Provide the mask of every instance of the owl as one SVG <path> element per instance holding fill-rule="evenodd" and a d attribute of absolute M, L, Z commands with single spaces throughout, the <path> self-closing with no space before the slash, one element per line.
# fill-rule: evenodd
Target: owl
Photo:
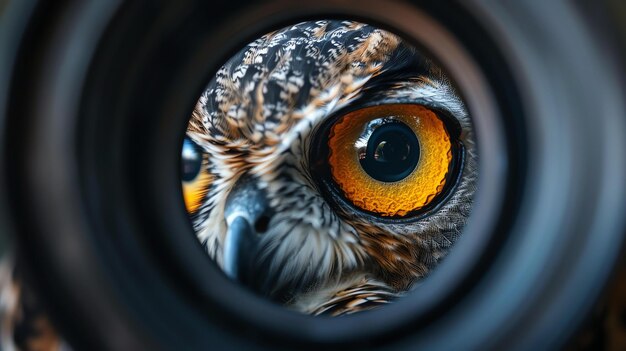
<path fill-rule="evenodd" d="M 188 126 L 182 154 L 185 203 L 195 231 L 207 254 L 232 278 L 261 295 L 305 314 L 339 316 L 373 308 L 390 302 L 414 288 L 444 258 L 461 233 L 470 212 L 477 179 L 477 155 L 471 122 L 464 104 L 441 69 L 411 45 L 392 33 L 359 22 L 331 20 L 301 23 L 269 33 L 246 46 L 221 67 L 198 100 Z"/>

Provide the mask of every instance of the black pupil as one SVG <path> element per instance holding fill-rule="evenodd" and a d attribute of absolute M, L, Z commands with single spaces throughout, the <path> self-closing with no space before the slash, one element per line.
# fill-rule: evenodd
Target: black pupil
<path fill-rule="evenodd" d="M 194 142 L 187 138 L 186 137 L 183 144 L 182 153 L 182 181 L 188 182 L 194 180 L 198 175 L 200 171 L 202 164 L 202 155 L 198 146 Z"/>
<path fill-rule="evenodd" d="M 415 168 L 419 160 L 420 149 L 418 140 L 413 131 L 408 126 L 403 123 L 395 121 L 380 126 L 373 131 L 368 141 L 365 154 L 360 155 L 360 162 L 364 170 L 374 179 L 384 182 L 393 182 L 401 180 L 407 177 Z"/>

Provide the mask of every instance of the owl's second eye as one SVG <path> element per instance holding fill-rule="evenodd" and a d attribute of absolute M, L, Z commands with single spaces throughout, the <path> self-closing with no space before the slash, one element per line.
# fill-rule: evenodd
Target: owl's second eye
<path fill-rule="evenodd" d="M 362 210 L 384 217 L 404 217 L 415 213 L 434 204 L 440 197 L 453 171 L 453 143 L 444 123 L 435 112 L 421 105 L 409 104 L 391 104 L 360 109 L 344 115 L 331 126 L 328 139 L 328 164 L 332 180 L 339 192 L 353 205 Z"/>
<path fill-rule="evenodd" d="M 181 176 L 184 200 L 187 211 L 192 214 L 197 211 L 201 204 L 201 202 L 206 195 L 212 178 L 206 169 L 208 159 L 199 146 L 189 138 L 185 138 L 181 152 L 181 161 L 182 168 Z"/>

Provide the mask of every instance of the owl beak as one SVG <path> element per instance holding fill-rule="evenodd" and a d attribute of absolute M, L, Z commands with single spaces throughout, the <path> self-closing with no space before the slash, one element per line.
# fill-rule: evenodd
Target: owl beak
<path fill-rule="evenodd" d="M 247 284 L 253 276 L 253 259 L 257 253 L 261 234 L 255 228 L 255 224 L 263 217 L 267 218 L 268 208 L 269 208 L 265 191 L 258 188 L 252 177 L 242 177 L 235 185 L 226 201 L 225 212 L 226 222 L 228 227 L 223 247 L 223 269 L 229 277 L 242 283 Z"/>
<path fill-rule="evenodd" d="M 245 217 L 237 216 L 229 221 L 228 228 L 223 250 L 224 268 L 225 273 L 232 279 L 239 281 L 244 280 L 252 263 L 250 259 L 256 250 L 258 240 L 257 235 L 251 225 Z"/>

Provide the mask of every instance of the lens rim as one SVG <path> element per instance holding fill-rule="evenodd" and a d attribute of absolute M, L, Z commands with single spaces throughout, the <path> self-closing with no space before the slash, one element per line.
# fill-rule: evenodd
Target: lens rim
<path fill-rule="evenodd" d="M 117 4 L 113 2 L 41 5 L 24 37 L 17 57 L 7 113 L 2 111 L 3 174 L 10 217 L 15 219 L 20 255 L 25 256 L 48 305 L 72 342 L 85 348 L 153 349 L 153 341 L 174 347 L 183 341 L 189 348 L 255 348 L 341 346 L 386 346 L 446 349 L 499 346 L 515 341 L 520 348 L 558 346 L 571 333 L 608 276 L 606 264 L 614 263 L 623 241 L 626 193 L 623 183 L 626 165 L 618 150 L 624 150 L 624 106 L 619 102 L 623 85 L 611 64 L 597 66 L 601 53 L 567 2 L 554 1 L 537 10 L 522 2 L 499 3 L 496 7 L 482 1 L 441 5 L 418 2 L 391 2 L 383 4 L 375 1 L 247 2 L 233 0 L 206 4 L 199 2 Z M 447 28 L 461 43 L 428 49 L 437 56 L 455 47 L 475 59 L 492 96 L 485 100 L 472 95 L 463 81 L 456 81 L 473 115 L 485 102 L 506 130 L 507 156 L 496 163 L 507 163 L 508 186 L 518 180 L 534 188 L 510 187 L 499 218 L 493 230 L 476 234 L 476 242 L 458 242 L 464 247 L 443 263 L 439 271 L 473 261 L 448 279 L 435 272 L 427 284 L 450 284 L 449 294 L 423 295 L 424 301 L 408 298 L 384 309 L 341 321 L 306 318 L 259 300 L 224 279 L 201 252 L 186 218 L 180 187 L 180 152 L 186 117 L 179 114 L 191 111 L 194 96 L 198 96 L 217 67 L 246 43 L 265 31 L 316 16 L 327 18 L 349 17 L 416 38 L 443 39 L 436 29 L 414 34 L 415 5 Z M 586 198 L 559 209 L 553 219 L 540 214 L 550 186 L 560 191 L 571 184 L 572 199 Z M 559 70 L 534 72 L 531 67 L 560 67 L 567 65 L 571 77 L 603 80 L 602 89 L 582 92 L 580 86 L 558 84 Z M 565 163 L 573 178 L 560 178 L 548 171 L 550 162 L 569 161 L 572 155 L 569 146 L 603 176 L 592 178 L 581 166 Z M 570 125 L 566 122 L 589 110 L 592 102 L 606 114 L 595 114 L 594 125 Z M 171 167 L 159 175 L 157 165 L 132 165 L 127 161 L 144 150 L 155 152 L 148 159 Z M 585 151 L 575 146 L 570 135 L 583 131 L 589 132 Z M 199 289 L 194 276 L 222 284 L 217 291 Z M 108 136 L 110 149 L 88 142 L 86 135 Z M 577 30 L 574 44 L 557 40 L 564 30 Z M 150 132 L 144 128 L 140 146 L 129 140 L 149 120 Z M 475 74 L 440 60 L 449 72 Z M 528 33 L 540 29 L 542 40 L 533 44 Z M 96 127 L 109 117 L 105 130 L 85 129 L 83 123 Z M 552 60 L 558 58 L 580 56 L 582 63 Z M 558 13 L 569 25 L 553 22 L 550 13 Z M 158 114 L 151 116 L 144 107 L 159 105 Z M 555 121 L 564 122 L 555 129 L 564 135 L 553 140 Z M 151 174 L 146 183 L 138 183 L 139 174 Z M 358 332 L 344 327 L 348 324 L 363 327 Z M 559 106 L 565 111 L 551 109 L 548 99 Z M 589 223 L 573 227 L 589 215 Z M 547 227 L 550 241 L 540 235 Z M 71 301 L 70 310 L 58 301 Z M 565 212 L 578 220 L 567 222 Z M 388 312 L 398 311 L 399 321 Z M 528 15 L 521 21 L 514 13 Z M 567 93 L 578 98 L 569 102 Z M 537 267 L 549 261 L 553 266 Z"/>
<path fill-rule="evenodd" d="M 241 330 L 254 331 L 259 340 L 280 344 L 285 342 L 296 343 L 301 347 L 324 344 L 360 345 L 414 332 L 417 326 L 433 322 L 450 307 L 449 302 L 460 298 L 469 288 L 486 256 L 485 250 L 499 241 L 493 240 L 501 217 L 496 215 L 505 207 L 504 201 L 513 201 L 504 181 L 512 179 L 507 171 L 508 147 L 505 141 L 504 121 L 498 118 L 498 104 L 477 64 L 447 30 L 423 12 L 404 4 L 384 5 L 372 1 L 365 7 L 360 3 L 357 11 L 356 2 L 339 4 L 330 1 L 304 7 L 273 3 L 274 7 L 258 7 L 251 11 L 240 10 L 236 30 L 232 24 L 220 29 L 195 35 L 193 50 L 167 73 L 169 89 L 163 83 L 156 92 L 154 88 L 147 91 L 141 84 L 129 93 L 137 100 L 161 102 L 146 110 L 146 105 L 129 104 L 130 115 L 136 116 L 134 123 L 125 126 L 126 131 L 143 129 L 142 145 L 159 158 L 144 157 L 144 162 L 132 166 L 131 175 L 143 172 L 153 175 L 148 183 L 144 176 L 129 180 L 130 184 L 123 190 L 118 190 L 118 196 L 123 197 L 126 190 L 134 196 L 125 198 L 130 207 L 124 211 L 145 219 L 159 218 L 159 223 L 149 227 L 150 241 L 143 239 L 158 256 L 171 258 L 166 265 L 155 262 L 161 269 L 175 272 L 174 276 L 165 277 L 175 285 L 187 287 L 179 291 L 195 309 L 203 311 L 206 318 L 214 324 L 216 311 L 230 316 L 229 320 L 220 320 L 231 332 L 241 335 Z M 292 312 L 256 296 L 225 278 L 222 272 L 208 258 L 195 238 L 183 210 L 180 187 L 170 187 L 180 179 L 179 167 L 168 168 L 180 163 L 179 146 L 182 142 L 188 116 L 196 101 L 189 96 L 199 96 L 207 81 L 203 77 L 211 77 L 230 53 L 241 47 L 217 48 L 215 43 L 241 43 L 289 23 L 322 18 L 352 18 L 376 25 L 386 23 L 382 27 L 397 33 L 436 57 L 455 58 L 441 61 L 442 66 L 454 75 L 464 74 L 457 83 L 471 113 L 478 116 L 474 122 L 481 155 L 479 185 L 474 212 L 455 251 L 423 284 L 422 288 L 386 308 L 338 319 L 326 318 L 312 318 Z M 146 120 L 141 120 L 142 113 L 157 121 L 153 130 L 145 130 Z M 90 141 L 105 142 L 105 138 L 116 132 L 108 132 L 102 137 L 84 137 Z M 150 65 L 143 65 L 142 74 L 155 76 Z M 146 226 L 135 219 L 136 231 L 146 231 Z M 103 124 L 90 129 L 102 133 L 108 126 Z M 160 57 L 158 48 L 148 56 Z M 84 178 L 97 178 L 97 173 L 91 173 Z M 101 73 L 103 78 L 111 79 L 106 73 Z M 140 205 L 134 199 L 145 199 Z M 99 147 L 94 143 L 87 150 Z M 106 166 L 93 166 L 100 170 Z"/>

